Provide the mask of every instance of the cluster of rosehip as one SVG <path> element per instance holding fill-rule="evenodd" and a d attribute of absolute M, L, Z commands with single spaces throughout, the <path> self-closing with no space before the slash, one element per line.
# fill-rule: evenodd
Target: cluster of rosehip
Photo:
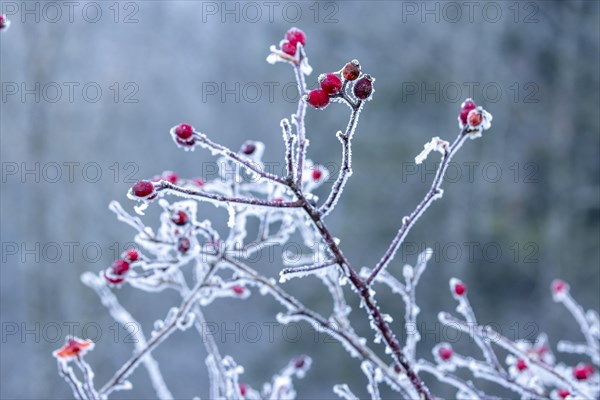
<path fill-rule="evenodd" d="M 467 129 L 468 132 L 480 132 L 489 128 L 492 118 L 491 114 L 490 114 L 481 107 L 476 105 L 474 101 L 470 98 L 461 104 L 461 109 L 458 117 L 459 127 L 462 129 Z"/>
<path fill-rule="evenodd" d="M 306 43 L 306 37 L 305 33 L 301 30 L 297 28 L 291 28 L 286 32 L 285 39 L 280 42 L 280 48 L 282 52 L 291 56 L 295 56 L 297 52 L 299 43 L 303 48 Z"/>
<path fill-rule="evenodd" d="M 361 68 L 358 60 L 352 60 L 343 67 L 343 69 L 335 73 L 326 73 L 319 76 L 320 89 L 316 89 L 309 92 L 305 99 L 310 105 L 317 109 L 323 109 L 329 104 L 331 99 L 336 98 L 343 98 L 347 95 L 345 90 L 350 82 L 355 82 L 351 92 L 352 92 L 355 98 L 361 101 L 370 99 L 374 91 L 373 86 L 374 78 L 366 74 L 361 74 Z"/>

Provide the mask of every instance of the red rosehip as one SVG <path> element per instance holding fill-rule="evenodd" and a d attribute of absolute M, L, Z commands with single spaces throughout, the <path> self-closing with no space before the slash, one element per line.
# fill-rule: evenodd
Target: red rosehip
<path fill-rule="evenodd" d="M 594 372 L 594 369 L 592 365 L 588 364 L 580 364 L 573 369 L 573 376 L 578 380 L 585 380 L 592 376 Z"/>
<path fill-rule="evenodd" d="M 470 111 L 476 108 L 477 107 L 475 103 L 470 99 L 467 99 L 461 106 L 459 117 L 462 123 L 465 124 L 467 123 L 467 117 Z"/>
<path fill-rule="evenodd" d="M 245 290 L 244 287 L 237 285 L 236 285 L 232 287 L 232 291 L 236 294 L 238 295 L 242 295 L 243 294 Z"/>
<path fill-rule="evenodd" d="M 336 75 L 332 73 L 328 73 L 326 74 L 322 74 L 319 78 L 320 85 L 323 90 L 328 94 L 335 94 L 339 92 L 342 88 L 342 82 L 340 78 Z"/>
<path fill-rule="evenodd" d="M 192 137 L 194 130 L 192 126 L 188 124 L 182 123 L 174 130 L 177 136 L 177 137 L 185 141 L 186 141 Z"/>
<path fill-rule="evenodd" d="M 442 360 L 448 360 L 452 357 L 453 353 L 453 349 L 450 347 L 443 346 L 438 349 L 438 354 Z"/>
<path fill-rule="evenodd" d="M 312 177 L 314 181 L 318 181 L 322 176 L 322 172 L 317 168 L 316 168 L 312 170 Z"/>
<path fill-rule="evenodd" d="M 132 191 L 135 196 L 140 197 L 144 197 L 148 196 L 154 192 L 154 187 L 151 181 L 143 180 L 138 182 L 132 187 Z"/>
<path fill-rule="evenodd" d="M 558 389 L 557 393 L 560 398 L 563 399 L 567 398 L 570 394 L 571 393 L 567 390 L 562 388 L 560 389 Z"/>
<path fill-rule="evenodd" d="M 251 141 L 247 141 L 242 145 L 241 152 L 246 155 L 250 155 L 254 153 L 256 149 L 256 145 Z"/>
<path fill-rule="evenodd" d="M 107 275 L 106 271 L 104 271 L 103 274 L 106 281 L 112 284 L 119 284 L 123 282 L 124 280 L 124 278 L 120 277 L 115 277 Z"/>
<path fill-rule="evenodd" d="M 358 99 L 363 100 L 368 99 L 371 95 L 373 91 L 373 80 L 371 76 L 367 75 L 357 81 L 354 87 L 354 94 Z"/>
<path fill-rule="evenodd" d="M 297 48 L 296 45 L 295 45 L 288 41 L 284 41 L 281 45 L 281 50 L 285 53 L 292 56 L 295 56 Z"/>
<path fill-rule="evenodd" d="M 287 31 L 285 38 L 295 47 L 296 47 L 298 43 L 302 44 L 302 46 L 305 46 L 306 41 L 306 37 L 305 33 L 301 30 L 297 28 L 293 27 Z"/>
<path fill-rule="evenodd" d="M 305 365 L 305 361 L 304 357 L 297 357 L 294 362 L 294 366 L 296 369 L 300 369 L 304 367 Z"/>
<path fill-rule="evenodd" d="M 165 180 L 173 184 L 175 184 L 178 180 L 179 179 L 177 174 L 173 172 L 170 171 L 165 173 L 161 176 L 161 179 Z"/>
<path fill-rule="evenodd" d="M 129 261 L 133 262 L 138 260 L 139 256 L 139 252 L 135 249 L 130 249 L 126 251 L 126 257 Z"/>
<path fill-rule="evenodd" d="M 201 187 L 204 186 L 205 182 L 202 178 L 196 177 L 198 178 L 193 178 L 192 181 L 194 184 Z"/>
<path fill-rule="evenodd" d="M 112 271 L 115 275 L 122 275 L 126 273 L 129 269 L 130 265 L 126 260 L 122 259 L 117 259 L 119 260 L 114 261 L 111 267 Z"/>
<path fill-rule="evenodd" d="M 178 211 L 172 216 L 171 221 L 176 225 L 181 226 L 185 225 L 188 221 L 188 216 L 185 212 L 181 211 Z"/>
<path fill-rule="evenodd" d="M 190 250 L 191 245 L 190 241 L 188 238 L 184 237 L 180 237 L 178 240 L 178 249 L 181 253 L 185 253 Z"/>
<path fill-rule="evenodd" d="M 455 294 L 461 296 L 465 294 L 467 290 L 467 288 L 465 284 L 460 282 L 455 284 L 454 289 Z"/>
<path fill-rule="evenodd" d="M 309 92 L 307 102 L 312 106 L 317 109 L 322 109 L 326 107 L 330 102 L 329 95 L 324 90 L 320 89 L 316 89 Z"/>
<path fill-rule="evenodd" d="M 352 60 L 351 62 L 347 63 L 344 67 L 342 72 L 342 76 L 346 79 L 350 81 L 356 80 L 359 76 L 361 71 L 360 63 L 356 60 Z"/>
<path fill-rule="evenodd" d="M 516 368 L 520 371 L 526 370 L 527 369 L 527 365 L 524 359 L 518 359 L 516 363 Z"/>
<path fill-rule="evenodd" d="M 476 111 L 472 111 L 471 113 L 470 111 L 467 117 L 468 124 L 473 127 L 477 127 L 478 126 L 483 122 L 483 118 L 482 114 Z"/>
<path fill-rule="evenodd" d="M 245 396 L 247 392 L 247 385 L 243 384 L 240 384 L 239 387 L 240 392 L 241 396 L 245 397 Z"/>
<path fill-rule="evenodd" d="M 552 282 L 552 291 L 555 293 L 560 293 L 566 291 L 564 290 L 568 290 L 569 285 L 565 282 L 557 279 Z"/>

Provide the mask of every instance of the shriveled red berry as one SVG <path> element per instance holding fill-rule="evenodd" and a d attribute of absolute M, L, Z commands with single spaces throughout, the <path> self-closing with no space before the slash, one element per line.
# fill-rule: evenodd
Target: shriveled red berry
<path fill-rule="evenodd" d="M 322 89 L 317 89 L 309 92 L 307 102 L 313 107 L 318 109 L 322 109 L 326 107 L 330 102 L 329 95 Z"/>
<path fill-rule="evenodd" d="M 356 80 L 359 76 L 361 71 L 360 63 L 356 60 L 352 60 L 351 62 L 347 63 L 344 67 L 342 72 L 342 76 L 346 79 L 350 81 Z"/>
<path fill-rule="evenodd" d="M 371 95 L 373 91 L 373 80 L 371 76 L 367 75 L 358 80 L 355 85 L 353 91 L 354 89 L 354 94 L 358 99 L 363 100 L 368 99 Z"/>
<path fill-rule="evenodd" d="M 301 30 L 297 28 L 293 27 L 288 30 L 285 37 L 292 45 L 297 46 L 298 43 L 302 44 L 302 46 L 305 46 L 306 41 L 306 37 L 305 33 Z"/>
<path fill-rule="evenodd" d="M 281 45 L 281 50 L 285 53 L 292 56 L 295 56 L 297 48 L 296 45 L 295 45 L 288 41 L 284 41 Z"/>
<path fill-rule="evenodd" d="M 477 107 L 475 103 L 470 99 L 467 99 L 461 106 L 459 117 L 462 123 L 465 124 L 467 123 L 467 117 L 470 111 L 476 108 Z"/>
<path fill-rule="evenodd" d="M 557 393 L 560 398 L 563 399 L 567 398 L 570 394 L 571 393 L 567 390 L 563 388 L 559 389 L 558 389 Z"/>
<path fill-rule="evenodd" d="M 319 78 L 320 85 L 323 90 L 328 94 L 337 94 L 342 88 L 342 82 L 340 78 L 336 75 L 332 73 L 328 73 L 326 74 L 322 74 Z"/>
<path fill-rule="evenodd" d="M 185 237 L 180 237 L 178 240 L 178 249 L 181 253 L 185 253 L 190 250 L 191 244 L 191 243 L 189 239 Z"/>
<path fill-rule="evenodd" d="M 245 290 L 244 287 L 237 285 L 236 285 L 232 287 L 232 290 L 235 294 L 239 295 L 243 294 Z"/>
<path fill-rule="evenodd" d="M 588 364 L 580 364 L 573 369 L 573 376 L 578 380 L 585 380 L 592 376 L 594 372 L 594 369 L 592 365 Z"/>
<path fill-rule="evenodd" d="M 475 127 L 479 126 L 483 121 L 483 115 L 475 110 L 470 112 L 469 113 L 467 117 L 467 121 L 470 126 Z"/>
<path fill-rule="evenodd" d="M 177 137 L 185 141 L 186 141 L 192 137 L 194 130 L 192 126 L 188 124 L 182 123 L 174 130 L 177 136 Z"/>
<path fill-rule="evenodd" d="M 111 267 L 112 271 L 115 275 L 122 275 L 126 273 L 129 269 L 130 265 L 126 260 L 122 259 L 117 259 L 119 260 L 114 261 Z"/>
<path fill-rule="evenodd" d="M 139 256 L 139 252 L 135 249 L 130 249 L 126 251 L 126 257 L 129 261 L 133 262 L 138 260 Z"/>
<path fill-rule="evenodd" d="M 467 290 L 467 288 L 465 284 L 460 282 L 455 284 L 454 289 L 455 294 L 461 296 L 465 294 Z"/>
<path fill-rule="evenodd" d="M 173 223 L 179 226 L 183 226 L 187 223 L 189 219 L 187 214 L 183 211 L 178 211 L 172 216 L 171 220 Z"/>
<path fill-rule="evenodd" d="M 318 181 L 322 176 L 322 173 L 320 169 L 316 168 L 312 170 L 312 177 L 314 181 Z"/>
<path fill-rule="evenodd" d="M 560 293 L 566 290 L 568 290 L 568 284 L 562 280 L 557 280 L 559 279 L 552 281 L 552 291 L 555 293 Z"/>
<path fill-rule="evenodd" d="M 256 148 L 256 146 L 254 142 L 250 141 L 247 141 L 242 145 L 241 152 L 246 155 L 251 155 L 255 152 Z"/>
<path fill-rule="evenodd" d="M 523 371 L 527 369 L 528 368 L 526 363 L 525 360 L 521 359 L 518 359 L 516 363 L 516 367 L 519 371 Z"/>
<path fill-rule="evenodd" d="M 442 360 L 448 360 L 452 357 L 453 353 L 453 349 L 451 347 L 443 346 L 438 349 L 438 354 Z"/>
<path fill-rule="evenodd" d="M 132 188 L 133 194 L 138 197 L 144 197 L 148 196 L 153 193 L 154 189 L 152 182 L 144 180 L 136 183 Z"/>

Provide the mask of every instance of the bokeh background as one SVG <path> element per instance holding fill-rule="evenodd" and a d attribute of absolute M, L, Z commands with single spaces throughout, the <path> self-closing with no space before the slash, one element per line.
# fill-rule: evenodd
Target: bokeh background
<path fill-rule="evenodd" d="M 71 398 L 70 390 L 58 375 L 51 353 L 69 332 L 97 339 L 97 348 L 89 357 L 100 386 L 130 356 L 132 347 L 93 293 L 79 281 L 82 272 L 105 269 L 133 237 L 133 231 L 115 219 L 106 206 L 114 198 L 133 209 L 124 194 L 134 181 L 171 169 L 188 178 L 212 171 L 214 161 L 207 152 L 185 153 L 173 146 L 168 128 L 185 120 L 223 144 L 236 149 L 248 137 L 266 143 L 266 159 L 281 166 L 283 152 L 278 121 L 294 112 L 297 96 L 290 67 L 265 63 L 269 45 L 278 43 L 290 26 L 299 26 L 308 33 L 307 54 L 315 71 L 307 80 L 314 86 L 319 73 L 337 70 L 356 57 L 366 71 L 376 77 L 374 98 L 363 111 L 354 143 L 354 173 L 335 212 L 327 220 L 354 266 L 374 266 L 398 228 L 402 217 L 411 211 L 430 186 L 436 156 L 417 169 L 412 161 L 432 135 L 451 140 L 457 133 L 456 117 L 461 101 L 471 96 L 494 115 L 493 126 L 480 140 L 466 142 L 450 170 L 443 200 L 436 202 L 413 230 L 389 271 L 400 277 L 402 264 L 415 262 L 418 249 L 432 247 L 436 252 L 419 286 L 420 321 L 424 332 L 418 355 L 431 359 L 430 348 L 440 340 L 454 340 L 455 335 L 436 324 L 438 310 L 454 311 L 447 281 L 454 275 L 468 283 L 472 302 L 481 322 L 492 323 L 508 337 L 533 340 L 539 332 L 547 332 L 554 347 L 558 338 L 581 339 L 577 326 L 561 307 L 552 303 L 549 286 L 556 276 L 569 281 L 574 296 L 585 308 L 600 308 L 599 70 L 599 2 L 593 1 L 471 2 L 472 8 L 462 3 L 382 1 L 294 2 L 211 2 L 189 1 L 73 2 L 2 1 L 2 10 L 13 22 L 9 30 L 0 34 L 2 95 L 1 110 L 1 318 L 2 324 L 0 397 L 26 399 Z M 367 396 L 359 366 L 339 345 L 314 334 L 306 323 L 287 330 L 276 324 L 272 338 L 267 331 L 280 307 L 271 299 L 256 294 L 246 301 L 218 301 L 206 309 L 207 319 L 231 334 L 216 337 L 223 354 L 230 354 L 247 369 L 242 379 L 257 388 L 297 353 L 313 356 L 313 369 L 296 386 L 300 398 L 333 398 L 332 385 L 347 381 L 356 394 Z M 176 398 L 208 397 L 208 385 L 202 345 L 192 330 L 175 335 L 154 353 Z M 348 108 L 335 104 L 323 111 L 308 110 L 310 158 L 335 168 L 341 157 L 334 133 L 346 125 Z M 148 331 L 179 300 L 177 293 L 147 294 L 125 287 L 115 292 Z M 329 296 L 319 281 L 310 278 L 285 284 L 290 291 L 320 311 L 329 309 Z M 383 310 L 395 316 L 394 328 L 401 335 L 403 303 L 381 287 L 377 293 Z M 115 398 L 151 398 L 155 395 L 142 368 L 131 377 L 135 390 L 116 394 Z M 281 266 L 277 258 L 264 256 L 254 265 L 264 274 L 276 276 Z M 357 331 L 373 340 L 363 314 L 349 292 Z M 209 206 L 200 210 L 224 231 L 226 214 Z M 259 341 L 243 329 L 250 322 L 264 327 Z M 455 345 L 466 354 L 478 354 L 464 336 Z M 452 398 L 453 393 L 429 380 L 435 393 Z M 156 210 L 150 210 L 146 219 L 156 226 Z M 497 395 L 510 395 L 492 387 Z"/>

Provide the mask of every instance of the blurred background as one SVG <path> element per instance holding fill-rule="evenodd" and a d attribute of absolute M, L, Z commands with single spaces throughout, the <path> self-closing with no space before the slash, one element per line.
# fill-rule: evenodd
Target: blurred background
<path fill-rule="evenodd" d="M 459 276 L 469 287 L 470 299 L 481 322 L 492 324 L 509 338 L 531 340 L 545 331 L 554 347 L 558 338 L 583 339 L 568 312 L 551 301 L 550 282 L 558 276 L 571 284 L 573 296 L 586 308 L 600 308 L 599 70 L 599 5 L 598 1 L 462 2 L 343 1 L 331 2 L 216 2 L 182 1 L 72 2 L 2 1 L 2 12 L 13 22 L 9 30 L 0 34 L 2 95 L 1 110 L 1 322 L 0 397 L 8 399 L 71 398 L 71 390 L 58 375 L 52 353 L 69 333 L 94 339 L 98 346 L 87 358 L 96 371 L 96 383 L 101 386 L 132 353 L 124 330 L 114 323 L 93 292 L 79 281 L 81 273 L 105 269 L 133 238 L 133 229 L 117 221 L 106 205 L 114 198 L 131 211 L 133 205 L 124 195 L 134 181 L 172 170 L 188 178 L 213 172 L 215 160 L 206 152 L 187 153 L 176 148 L 168 134 L 169 128 L 185 120 L 220 143 L 236 149 L 248 138 L 266 143 L 265 159 L 282 169 L 283 149 L 278 121 L 294 112 L 297 99 L 291 68 L 286 64 L 267 65 L 268 46 L 279 43 L 290 26 L 300 26 L 308 35 L 306 50 L 315 72 L 306 81 L 314 88 L 319 73 L 337 70 L 354 57 L 376 78 L 374 98 L 362 112 L 353 148 L 354 173 L 335 212 L 326 221 L 354 266 L 373 266 L 386 249 L 402 220 L 430 188 L 437 156 L 416 167 L 413 159 L 433 135 L 452 140 L 458 132 L 456 119 L 461 102 L 470 96 L 494 115 L 492 127 L 481 139 L 466 142 L 449 169 L 443 200 L 435 202 L 414 229 L 388 270 L 399 277 L 403 263 L 415 264 L 417 253 L 430 246 L 435 252 L 418 290 L 422 336 L 418 355 L 431 360 L 431 346 L 440 341 L 453 341 L 462 353 L 478 355 L 473 342 L 437 325 L 437 312 L 455 310 L 447 279 Z M 246 368 L 241 380 L 259 388 L 293 356 L 304 353 L 314 358 L 313 369 L 295 385 L 300 398 L 333 398 L 332 385 L 346 381 L 359 396 L 368 396 L 360 366 L 335 342 L 315 334 L 306 323 L 287 328 L 274 324 L 280 305 L 256 293 L 246 301 L 217 301 L 205 310 L 208 321 L 215 324 L 220 349 Z M 193 330 L 175 334 L 154 353 L 176 398 L 208 397 L 205 351 Z M 308 110 L 309 157 L 335 170 L 341 155 L 335 132 L 346 127 L 348 108 L 335 103 L 323 111 Z M 115 291 L 148 334 L 154 322 L 180 301 L 176 293 L 148 294 L 125 287 Z M 287 282 L 285 288 L 318 310 L 329 310 L 329 295 L 316 279 Z M 378 289 L 378 301 L 385 312 L 395 316 L 394 329 L 401 336 L 403 303 L 382 287 Z M 155 395 L 142 368 L 133 374 L 134 391 L 116 393 L 115 398 L 151 398 Z M 348 292 L 357 331 L 371 341 L 373 337 L 352 293 Z M 278 257 L 265 255 L 254 266 L 264 274 L 276 277 L 281 267 Z M 224 234 L 227 216 L 224 210 L 206 206 L 199 216 L 212 219 Z M 450 397 L 455 393 L 427 379 L 435 394 Z M 158 226 L 156 205 L 144 219 L 150 226 Z M 250 324 L 261 326 L 261 338 L 244 328 Z M 483 385 L 496 395 L 511 396 L 495 387 Z M 331 181 L 317 192 L 325 197 Z M 580 359 L 560 356 L 570 364 Z M 385 397 L 395 396 L 381 385 Z M 372 345 L 387 360 L 380 345 Z"/>

